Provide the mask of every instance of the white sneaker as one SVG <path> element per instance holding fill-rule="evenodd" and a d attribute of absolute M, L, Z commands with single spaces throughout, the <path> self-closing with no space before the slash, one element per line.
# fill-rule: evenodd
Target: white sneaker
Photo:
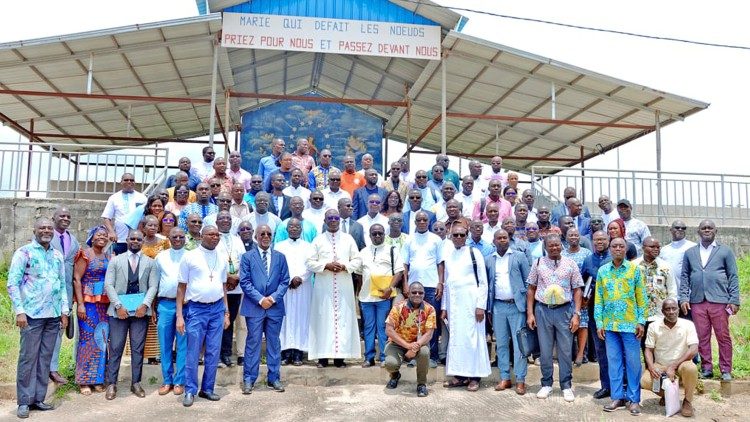
<path fill-rule="evenodd" d="M 575 396 L 573 390 L 569 388 L 567 389 L 563 389 L 562 391 L 564 400 L 567 402 L 572 402 L 575 400 Z"/>
<path fill-rule="evenodd" d="M 551 386 L 542 386 L 536 396 L 539 399 L 545 399 L 549 396 L 553 389 Z"/>

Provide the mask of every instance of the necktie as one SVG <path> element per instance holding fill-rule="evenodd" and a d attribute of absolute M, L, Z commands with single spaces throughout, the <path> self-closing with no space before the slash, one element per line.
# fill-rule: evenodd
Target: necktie
<path fill-rule="evenodd" d="M 268 260 L 267 255 L 268 251 L 267 250 L 263 250 L 265 251 L 262 251 L 262 257 L 264 268 L 266 275 L 268 275 Z"/>
<path fill-rule="evenodd" d="M 130 266 L 133 273 L 135 273 L 137 269 L 138 263 L 138 258 L 136 254 L 131 254 L 130 259 Z"/>
<path fill-rule="evenodd" d="M 65 253 L 64 236 L 64 234 L 60 234 L 60 241 L 61 251 L 64 257 Z"/>
<path fill-rule="evenodd" d="M 343 221 L 343 231 L 344 233 L 348 233 L 347 222 L 347 221 L 345 218 Z"/>
<path fill-rule="evenodd" d="M 206 219 L 205 218 L 207 214 L 207 209 L 206 205 L 201 205 L 202 217 L 202 218 Z"/>

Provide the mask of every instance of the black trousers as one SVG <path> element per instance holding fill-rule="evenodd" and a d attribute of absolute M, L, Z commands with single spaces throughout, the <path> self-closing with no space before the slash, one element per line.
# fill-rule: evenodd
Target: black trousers
<path fill-rule="evenodd" d="M 125 319 L 120 319 L 116 317 L 109 317 L 110 334 L 109 339 L 109 350 L 106 371 L 106 380 L 107 384 L 117 384 L 122 355 L 124 351 L 126 339 L 129 333 L 131 354 L 132 384 L 141 382 L 143 361 L 143 356 L 148 326 L 149 317 L 135 318 L 137 317 L 129 317 Z"/>
<path fill-rule="evenodd" d="M 20 347 L 17 368 L 17 405 L 29 405 L 44 401 L 46 395 L 49 379 L 51 359 L 60 328 L 60 318 L 32 318 L 27 316 L 28 326 L 20 330 Z"/>
<path fill-rule="evenodd" d="M 221 345 L 220 358 L 227 357 L 231 357 L 232 353 L 232 344 L 234 327 L 234 323 L 239 311 L 240 305 L 243 294 L 227 294 L 227 300 L 230 316 L 230 323 L 228 328 L 223 330 Z M 238 350 L 244 349 L 246 345 L 237 345 Z"/>

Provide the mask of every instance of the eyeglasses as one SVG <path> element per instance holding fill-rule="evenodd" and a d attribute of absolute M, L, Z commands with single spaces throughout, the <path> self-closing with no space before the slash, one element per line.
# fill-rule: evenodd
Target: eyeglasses
<path fill-rule="evenodd" d="M 217 187 L 221 186 L 221 183 L 213 183 L 209 185 L 212 187 Z"/>
<path fill-rule="evenodd" d="M 390 217 L 390 221 L 398 222 L 402 222 L 403 220 L 402 218 L 396 217 L 392 217 L 391 219 Z"/>
<path fill-rule="evenodd" d="M 376 205 L 380 205 L 381 203 L 381 201 L 379 200 L 373 200 L 368 202 L 370 203 L 368 204 Z"/>
<path fill-rule="evenodd" d="M 408 199 L 415 200 L 420 200 L 422 199 L 421 196 L 409 196 Z"/>
<path fill-rule="evenodd" d="M 411 295 L 415 295 L 422 296 L 426 293 L 423 292 L 418 291 L 414 292 L 410 292 L 409 294 Z"/>
<path fill-rule="evenodd" d="M 452 237 L 457 238 L 464 238 L 468 235 L 465 233 L 454 233 L 453 232 Z"/>
<path fill-rule="evenodd" d="M 192 224 L 202 225 L 202 221 L 200 220 L 192 220 L 187 223 Z"/>
<path fill-rule="evenodd" d="M 341 181 L 341 179 L 339 178 L 329 178 L 329 182 L 337 181 Z"/>
<path fill-rule="evenodd" d="M 143 238 L 137 237 L 131 237 L 127 239 L 130 241 L 143 241 Z"/>
<path fill-rule="evenodd" d="M 167 223 L 174 223 L 175 221 L 175 219 L 173 218 L 164 218 L 163 217 L 162 222 Z"/>
<path fill-rule="evenodd" d="M 251 181 L 252 184 L 261 184 L 262 182 L 263 181 L 256 180 L 255 181 Z"/>
<path fill-rule="evenodd" d="M 326 218 L 328 222 L 329 221 L 340 221 L 340 216 L 330 216 Z"/>
<path fill-rule="evenodd" d="M 237 230 L 240 232 L 249 232 L 253 230 L 251 227 L 242 227 Z"/>
<path fill-rule="evenodd" d="M 426 222 L 429 220 L 426 218 L 416 218 L 415 221 L 418 222 Z"/>
<path fill-rule="evenodd" d="M 273 235 L 269 232 L 259 232 L 258 235 L 260 237 L 269 237 L 269 238 Z"/>
<path fill-rule="evenodd" d="M 320 197 L 311 197 L 310 200 L 313 201 L 321 201 L 324 199 Z"/>
<path fill-rule="evenodd" d="M 514 197 L 518 195 L 517 194 L 512 192 L 509 192 L 505 193 L 505 196 L 510 196 Z"/>
<path fill-rule="evenodd" d="M 185 236 L 183 235 L 173 235 L 175 236 L 170 236 L 170 239 L 185 239 Z"/>
<path fill-rule="evenodd" d="M 683 231 L 687 229 L 687 227 L 685 226 L 673 226 L 672 228 L 676 230 L 681 230 Z"/>
<path fill-rule="evenodd" d="M 384 232 L 377 231 L 375 232 L 371 232 L 371 235 L 374 236 L 383 236 L 384 234 Z"/>
<path fill-rule="evenodd" d="M 427 179 L 427 176 L 417 176 L 414 178 L 419 179 Z"/>
<path fill-rule="evenodd" d="M 535 232 L 539 230 L 538 228 L 525 228 L 525 231 L 528 231 Z"/>
<path fill-rule="evenodd" d="M 133 178 L 125 178 L 127 179 L 122 179 L 122 182 L 135 182 L 135 179 Z"/>

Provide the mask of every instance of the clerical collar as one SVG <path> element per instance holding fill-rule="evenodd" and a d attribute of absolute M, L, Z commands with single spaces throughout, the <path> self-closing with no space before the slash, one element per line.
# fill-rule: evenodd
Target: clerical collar
<path fill-rule="evenodd" d="M 296 242 L 300 239 L 299 238 L 293 239 L 295 238 L 289 238 L 292 242 Z"/>

